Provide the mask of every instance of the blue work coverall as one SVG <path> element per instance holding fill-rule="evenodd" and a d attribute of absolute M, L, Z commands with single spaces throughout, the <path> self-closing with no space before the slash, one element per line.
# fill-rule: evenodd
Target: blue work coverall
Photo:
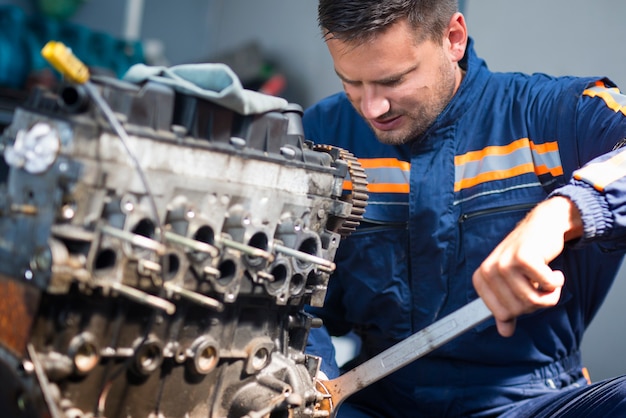
<path fill-rule="evenodd" d="M 552 193 L 569 196 L 580 207 L 585 223 L 585 236 L 568 247 L 550 266 L 564 272 L 566 282 L 558 305 L 519 318 L 514 336 L 506 339 L 498 334 L 493 320 L 487 321 L 433 352 L 355 394 L 339 410 L 339 417 L 476 417 L 497 416 L 533 398 L 588 384 L 580 354 L 582 335 L 605 298 L 620 265 L 625 246 L 626 201 L 626 152 L 600 157 L 600 167 L 579 169 L 586 163 L 612 150 L 626 135 L 625 97 L 606 79 L 491 72 L 484 61 L 475 55 L 472 40 L 460 66 L 467 71 L 458 91 L 431 127 L 411 144 L 393 147 L 379 142 L 342 92 L 328 97 L 305 111 L 304 119 L 305 136 L 316 143 L 337 145 L 352 152 L 360 161 L 368 175 L 370 198 L 361 227 L 341 243 L 336 259 L 337 269 L 330 279 L 325 305 L 309 311 L 324 320 L 325 327 L 311 332 L 308 351 L 323 358 L 322 369 L 331 379 L 340 373 L 334 361 L 330 335 L 343 335 L 352 330 L 362 339 L 360 353 L 346 368 L 359 364 L 478 297 L 470 280 L 476 268 L 532 207 Z M 610 165 L 612 177 L 604 176 L 604 168 Z"/>

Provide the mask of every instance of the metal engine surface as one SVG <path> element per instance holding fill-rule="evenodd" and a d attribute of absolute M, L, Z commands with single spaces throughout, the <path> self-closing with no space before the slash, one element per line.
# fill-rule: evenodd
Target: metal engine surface
<path fill-rule="evenodd" d="M 322 396 L 314 386 L 319 359 L 304 354 L 308 331 L 317 323 L 302 310 L 306 304 L 322 305 L 338 241 L 358 224 L 367 196 L 342 197 L 342 183 L 349 174 L 358 190 L 365 178 L 348 153 L 329 147 L 314 147 L 303 138 L 300 107 L 293 105 L 282 111 L 246 116 L 154 82 L 137 85 L 101 77 L 93 83 L 128 131 L 127 146 L 110 128 L 81 86 L 66 85 L 55 91 L 35 90 L 2 135 L 3 160 L 0 200 L 0 412 L 10 417 L 324 417 L 328 412 L 317 409 Z"/>

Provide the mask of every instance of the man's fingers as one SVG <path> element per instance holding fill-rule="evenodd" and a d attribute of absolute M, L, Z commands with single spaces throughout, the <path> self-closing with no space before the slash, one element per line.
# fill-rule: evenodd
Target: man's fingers
<path fill-rule="evenodd" d="M 562 272 L 552 270 L 546 265 L 546 271 L 532 279 L 526 276 L 520 271 L 513 270 L 514 274 L 507 277 L 499 274 L 494 274 L 494 270 L 486 271 L 478 269 L 473 277 L 476 290 L 493 313 L 499 334 L 506 338 L 512 336 L 516 327 L 516 318 L 521 315 L 530 313 L 538 309 L 556 305 L 559 301 L 564 280 Z"/>
<path fill-rule="evenodd" d="M 485 280 L 480 270 L 477 270 L 473 277 L 476 290 L 487 306 L 492 312 L 494 316 L 498 332 L 505 337 L 510 337 L 514 332 L 516 323 L 515 319 L 522 307 L 507 287 L 490 287 Z M 495 290 L 499 290 L 503 293 L 494 293 Z"/>
<path fill-rule="evenodd" d="M 544 276 L 540 279 L 533 280 L 529 279 L 529 284 L 532 290 L 528 298 L 529 302 L 537 308 L 555 306 L 559 301 L 561 294 L 562 287 L 564 286 L 565 280 L 563 273 L 560 271 L 554 271 L 550 270 L 549 275 Z"/>
<path fill-rule="evenodd" d="M 511 337 L 514 333 L 516 325 L 516 319 L 513 319 L 505 321 L 501 321 L 496 319 L 496 324 L 498 332 L 501 336 L 506 337 Z"/>
<path fill-rule="evenodd" d="M 546 292 L 551 292 L 563 286 L 565 281 L 564 275 L 561 271 L 552 269 L 547 262 L 538 262 L 534 263 L 520 264 L 519 270 L 521 274 L 527 278 L 531 286 L 536 290 Z"/>

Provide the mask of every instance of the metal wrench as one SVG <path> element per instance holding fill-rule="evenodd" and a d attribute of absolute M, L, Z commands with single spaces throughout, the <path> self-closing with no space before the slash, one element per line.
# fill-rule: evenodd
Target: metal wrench
<path fill-rule="evenodd" d="M 320 405 L 320 410 L 329 412 L 329 418 L 334 418 L 340 405 L 346 398 L 373 383 L 432 351 L 491 317 L 492 313 L 485 304 L 482 299 L 478 298 L 402 341 L 334 379 L 317 381 L 318 390 L 324 394 L 324 399 Z"/>

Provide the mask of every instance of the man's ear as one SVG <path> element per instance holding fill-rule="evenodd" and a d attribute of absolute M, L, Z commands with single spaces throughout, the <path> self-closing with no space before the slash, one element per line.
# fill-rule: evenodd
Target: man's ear
<path fill-rule="evenodd" d="M 468 33 L 464 15 L 458 12 L 451 17 L 445 38 L 443 43 L 447 45 L 453 61 L 458 62 L 463 58 L 466 50 L 468 39 Z"/>

